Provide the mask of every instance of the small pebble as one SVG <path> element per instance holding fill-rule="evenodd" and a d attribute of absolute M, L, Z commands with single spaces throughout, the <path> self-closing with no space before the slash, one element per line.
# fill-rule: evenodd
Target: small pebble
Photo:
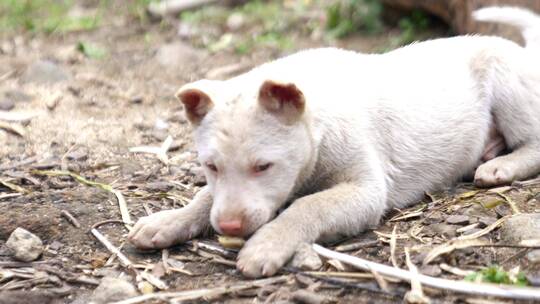
<path fill-rule="evenodd" d="M 419 269 L 420 273 L 424 274 L 429 276 L 436 277 L 440 276 L 442 272 L 441 268 L 437 265 L 426 265 L 424 266 L 423 266 Z"/>
<path fill-rule="evenodd" d="M 66 154 L 66 158 L 69 160 L 74 161 L 83 161 L 88 159 L 88 152 L 86 148 L 82 148 L 82 147 L 73 150 Z"/>
<path fill-rule="evenodd" d="M 136 296 L 137 292 L 134 286 L 130 283 L 122 279 L 115 278 L 109 277 L 105 277 L 94 291 L 90 299 L 91 303 L 102 304 L 109 303 L 117 301 Z"/>
<path fill-rule="evenodd" d="M 8 98 L 4 98 L 0 99 L 0 110 L 4 111 L 8 111 L 12 110 L 15 106 L 15 105 L 14 101 Z"/>
<path fill-rule="evenodd" d="M 427 231 L 432 231 L 437 235 L 442 235 L 448 238 L 452 238 L 456 236 L 456 231 L 458 227 L 458 226 L 441 223 L 439 224 L 434 224 L 427 226 Z"/>
<path fill-rule="evenodd" d="M 226 24 L 227 28 L 231 31 L 237 31 L 241 29 L 245 24 L 245 16 L 241 13 L 232 13 L 227 19 Z"/>
<path fill-rule="evenodd" d="M 40 238 L 35 235 L 24 229 L 19 227 L 14 230 L 11 234 L 5 245 L 9 250 L 15 259 L 25 262 L 30 262 L 35 260 L 42 254 L 43 248 L 43 244 Z"/>
<path fill-rule="evenodd" d="M 156 182 L 152 182 L 148 183 L 145 185 L 145 189 L 151 192 L 167 192 L 174 188 L 174 185 L 168 182 L 164 181 L 158 181 Z"/>
<path fill-rule="evenodd" d="M 44 60 L 40 60 L 30 65 L 20 78 L 22 82 L 27 83 L 47 84 L 51 84 L 61 82 L 68 80 L 72 78 L 71 74 L 52 61 Z"/>
<path fill-rule="evenodd" d="M 507 219 L 503 224 L 500 230 L 501 234 L 501 239 L 508 243 L 513 244 L 517 244 L 523 240 L 538 239 L 540 238 L 540 213 L 521 213 L 513 216 Z"/>
<path fill-rule="evenodd" d="M 301 289 L 292 293 L 292 300 L 297 303 L 312 304 L 321 304 L 329 302 L 327 297 L 308 290 L 302 289 Z"/>
<path fill-rule="evenodd" d="M 539 287 L 540 285 L 540 275 L 538 274 L 527 274 L 526 277 L 530 285 L 534 287 Z"/>
<path fill-rule="evenodd" d="M 466 215 L 452 215 L 447 218 L 446 217 L 446 222 L 450 224 L 463 225 L 468 224 L 470 221 L 470 217 Z"/>
<path fill-rule="evenodd" d="M 535 263 L 536 264 L 540 263 L 540 249 L 535 249 L 537 250 L 533 250 L 529 252 L 528 251 L 527 258 L 531 263 Z"/>

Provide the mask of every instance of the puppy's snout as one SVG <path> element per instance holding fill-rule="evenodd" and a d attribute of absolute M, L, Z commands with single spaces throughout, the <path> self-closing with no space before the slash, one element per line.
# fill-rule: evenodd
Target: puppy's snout
<path fill-rule="evenodd" d="M 241 236 L 243 233 L 243 224 L 241 220 L 220 220 L 218 224 L 220 229 L 223 234 L 231 236 Z"/>

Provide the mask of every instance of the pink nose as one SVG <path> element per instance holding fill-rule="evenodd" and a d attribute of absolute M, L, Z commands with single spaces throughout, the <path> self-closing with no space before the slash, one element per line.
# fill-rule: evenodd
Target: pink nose
<path fill-rule="evenodd" d="M 239 220 L 233 220 L 229 221 L 219 221 L 219 227 L 222 233 L 226 235 L 233 236 L 240 236 L 242 233 L 242 222 Z"/>

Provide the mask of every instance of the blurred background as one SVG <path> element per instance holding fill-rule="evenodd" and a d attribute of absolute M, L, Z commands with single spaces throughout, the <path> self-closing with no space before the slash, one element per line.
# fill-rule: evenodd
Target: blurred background
<path fill-rule="evenodd" d="M 24 228 L 40 237 L 48 247 L 43 260 L 60 259 L 63 279 L 90 275 L 92 279 L 73 283 L 69 289 L 55 290 L 55 297 L 67 300 L 48 302 L 34 286 L 52 289 L 65 283 L 57 278 L 52 285 L 43 286 L 42 270 L 21 284 L 16 279 L 0 285 L 0 303 L 88 303 L 92 293 L 106 271 L 122 272 L 107 266 L 115 259 L 86 232 L 95 223 L 120 217 L 114 196 L 106 191 L 84 185 L 65 176 L 56 177 L 36 175 L 34 170 L 65 170 L 121 191 L 134 218 L 158 211 L 183 206 L 206 182 L 192 144 L 191 129 L 184 116 L 182 105 L 172 96 L 182 84 L 202 78 L 225 79 L 246 71 L 264 62 L 305 48 L 333 46 L 371 53 L 383 53 L 414 41 L 463 34 L 481 33 L 499 35 L 521 42 L 521 37 L 514 29 L 500 25 L 475 23 L 470 17 L 475 8 L 496 4 L 508 4 L 528 7 L 540 12 L 540 0 L 250 0 L 162 0 L 0 0 L 0 211 L 0 261 L 10 261 L 1 245 L 18 226 Z M 239 280 L 227 266 L 217 266 L 204 259 L 186 260 L 186 269 L 198 275 L 192 277 L 175 273 L 165 278 L 171 288 L 192 289 L 226 284 Z M 491 248 L 464 251 L 450 259 L 467 268 L 492 265 L 496 256 Z M 473 203 L 465 205 L 480 207 L 483 216 L 493 220 L 510 212 L 506 204 L 498 200 L 485 209 L 466 193 Z M 365 250 L 370 259 L 388 264 L 390 251 L 387 245 Z M 118 226 L 101 227 L 115 245 L 125 243 L 125 231 Z M 134 261 L 161 260 L 161 254 L 142 255 L 126 248 Z M 359 303 L 358 292 L 339 292 L 340 303 Z M 67 210 L 76 217 L 85 229 L 72 226 L 60 215 Z M 155 153 L 132 153 L 129 148 L 144 146 L 146 150 L 163 152 L 158 159 Z M 369 293 L 368 303 L 396 303 Z M 21 293 L 12 294 L 13 302 L 4 302 L 6 286 Z M 515 257 L 516 263 L 526 260 L 512 253 L 498 255 Z M 458 226 L 447 226 L 454 236 Z M 530 200 L 530 209 L 538 205 L 535 200 Z M 439 215 L 437 225 L 447 215 Z M 430 274 L 442 270 L 431 267 Z M 522 198 L 531 195 L 525 189 Z"/>

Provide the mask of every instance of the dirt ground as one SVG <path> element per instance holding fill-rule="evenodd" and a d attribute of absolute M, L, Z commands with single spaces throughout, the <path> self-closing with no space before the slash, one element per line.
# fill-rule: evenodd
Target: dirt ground
<path fill-rule="evenodd" d="M 138 272 L 149 272 L 166 283 L 168 292 L 237 285 L 246 280 L 233 268 L 234 252 L 209 250 L 204 243 L 220 248 L 213 235 L 200 239 L 202 245 L 192 244 L 171 248 L 167 253 L 170 272 L 164 270 L 162 251 L 139 251 L 126 242 L 127 229 L 122 225 L 117 199 L 112 193 L 66 176 L 52 176 L 44 170 L 69 171 L 96 182 L 111 186 L 124 195 L 130 215 L 134 220 L 151 212 L 180 207 L 186 204 L 204 183 L 191 142 L 189 126 L 173 94 L 183 83 L 204 77 L 224 78 L 297 49 L 326 45 L 335 45 L 367 52 L 382 49 L 397 35 L 393 30 L 377 35 L 356 35 L 345 40 L 329 41 L 298 33 L 294 36 L 294 47 L 285 50 L 262 46 L 243 54 L 228 50 L 213 52 L 178 34 L 179 22 L 142 22 L 112 9 L 104 24 L 93 30 L 51 35 L 24 33 L 14 33 L 4 36 L 0 46 L 0 107 L 5 106 L 6 113 L 31 114 L 24 122 L 11 122 L 0 130 L 0 303 L 89 303 L 92 293 L 103 277 L 123 277 L 136 285 L 134 272 L 126 268 L 88 231 L 97 223 L 101 223 L 97 229 L 134 263 Z M 410 247 L 412 259 L 423 274 L 462 281 L 464 275 L 459 270 L 474 271 L 496 264 L 509 271 L 518 266 L 532 284 L 538 284 L 540 267 L 527 258 L 532 249 L 484 246 L 457 249 L 434 258 L 430 263 L 423 263 L 432 249 L 457 237 L 482 232 L 486 233 L 473 239 L 498 244 L 508 244 L 502 228 L 487 229 L 496 221 L 514 213 L 509 204 L 513 202 L 522 213 L 540 212 L 537 200 L 540 183 L 532 182 L 495 190 L 477 189 L 466 183 L 441 193 L 427 194 L 425 200 L 407 210 L 394 210 L 376 230 L 328 247 L 364 242 L 346 253 L 391 266 L 392 229 L 396 229 L 395 263 L 406 269 L 404 247 Z M 401 303 L 410 286 L 404 283 L 389 282 L 389 292 L 382 291 L 373 278 L 334 277 L 330 281 L 323 273 L 307 275 L 286 270 L 281 275 L 291 274 L 287 282 L 192 301 L 224 303 L 267 303 L 301 301 L 291 296 L 295 290 L 306 290 L 322 296 L 327 303 Z M 46 248 L 40 259 L 30 263 L 14 262 L 4 245 L 12 230 L 21 226 L 41 238 Z M 425 289 L 433 303 L 506 303 L 510 301 L 463 295 L 430 289 Z M 131 153 L 128 148 L 145 145 L 160 146 L 169 135 L 173 137 L 167 166 L 153 154 Z M 101 59 L 87 57 L 76 48 L 81 41 L 94 43 L 107 50 L 107 55 Z M 350 274 L 357 271 L 336 262 L 327 262 L 320 270 Z M 81 227 L 75 227 L 65 216 L 66 211 L 76 219 Z M 16 272 L 16 277 L 7 276 L 7 271 Z"/>

